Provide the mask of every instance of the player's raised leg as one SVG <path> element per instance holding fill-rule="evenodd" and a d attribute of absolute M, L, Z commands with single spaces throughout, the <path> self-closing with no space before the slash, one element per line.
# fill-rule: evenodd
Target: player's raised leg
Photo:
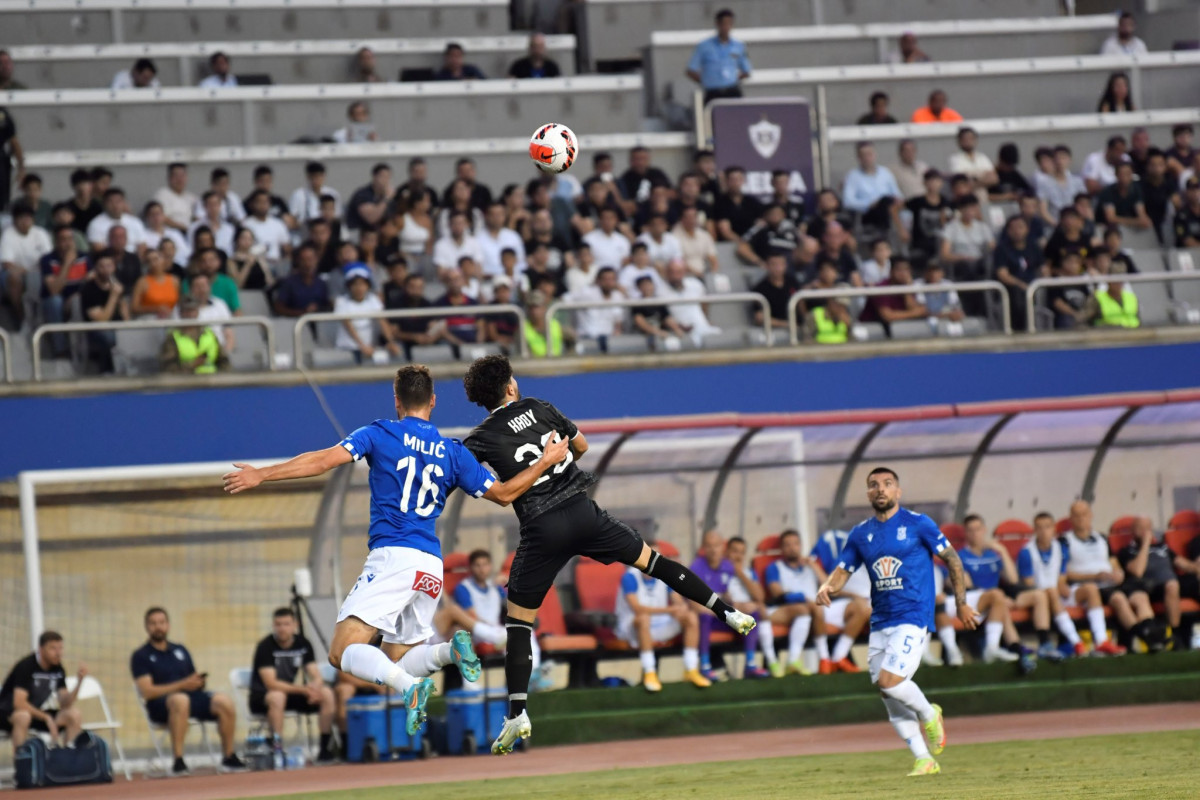
<path fill-rule="evenodd" d="M 642 551 L 632 565 L 646 574 L 663 582 L 681 596 L 711 610 L 717 617 L 740 634 L 745 635 L 755 628 L 756 623 L 753 617 L 738 610 L 721 599 L 720 595 L 707 585 L 687 567 L 655 551 L 647 544 L 643 544 Z"/>

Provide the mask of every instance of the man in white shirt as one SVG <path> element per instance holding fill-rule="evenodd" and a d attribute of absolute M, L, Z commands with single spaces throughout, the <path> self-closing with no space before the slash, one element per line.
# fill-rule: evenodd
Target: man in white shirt
<path fill-rule="evenodd" d="M 232 352 L 236 343 L 234 326 L 226 326 L 221 323 L 232 319 L 232 314 L 225 300 L 211 295 L 211 279 L 205 274 L 196 274 L 189 281 L 189 296 L 199 304 L 198 319 L 205 321 L 220 341 L 223 349 L 226 353 Z"/>
<path fill-rule="evenodd" d="M 139 58 L 131 69 L 120 71 L 114 75 L 110 88 L 116 90 L 151 88 L 158 89 L 161 85 L 157 77 L 157 68 L 149 58 Z"/>
<path fill-rule="evenodd" d="M 485 225 L 476 237 L 483 257 L 480 262 L 484 275 L 498 275 L 505 272 L 501 261 L 501 253 L 506 249 L 512 249 L 516 254 L 517 261 L 514 271 L 518 275 L 526 269 L 526 254 L 524 244 L 519 234 L 515 231 L 505 227 L 506 209 L 503 203 L 496 202 L 488 206 L 485 215 Z"/>
<path fill-rule="evenodd" d="M 948 164 L 950 175 L 961 174 L 968 176 L 972 181 L 972 188 L 979 194 L 998 182 L 998 177 L 993 163 L 987 155 L 977 152 L 977 132 L 969 127 L 962 127 L 957 134 L 957 142 L 960 150 L 950 156 Z M 986 199 L 986 195 L 980 198 L 983 203 Z"/>
<path fill-rule="evenodd" d="M 1136 25 L 1133 15 L 1127 11 L 1120 14 L 1116 33 L 1107 38 L 1100 49 L 1100 55 L 1144 55 L 1149 51 L 1143 40 L 1134 35 Z"/>
<path fill-rule="evenodd" d="M 218 166 L 210 172 L 210 186 L 209 191 L 216 194 L 221 200 L 220 214 L 221 218 L 233 224 L 238 224 L 247 216 L 240 198 L 231 189 L 231 179 L 228 170 Z M 193 211 L 193 217 L 198 218 L 204 214 L 204 208 L 199 201 Z"/>
<path fill-rule="evenodd" d="M 598 341 L 604 350 L 607 337 L 621 334 L 626 317 L 626 308 L 614 304 L 627 298 L 625 293 L 618 285 L 616 269 L 609 267 L 602 267 L 597 274 L 595 284 L 584 288 L 576 295 L 568 298 L 573 301 L 614 303 L 612 306 L 577 310 L 576 315 L 576 325 L 578 334 L 582 337 Z"/>
<path fill-rule="evenodd" d="M 186 264 L 191 255 L 191 246 L 186 239 L 185 234 L 167 225 L 163 206 L 157 200 L 153 200 L 143 209 L 144 239 L 147 249 L 158 249 L 164 239 L 170 239 L 174 244 L 176 249 L 173 259 L 175 263 Z"/>
<path fill-rule="evenodd" d="M 192 223 L 187 232 L 187 239 L 190 246 L 196 248 L 195 240 L 196 232 L 202 227 L 207 227 L 212 232 L 216 248 L 223 251 L 227 254 L 233 253 L 234 240 L 236 231 L 233 226 L 220 215 L 222 206 L 220 196 L 215 192 L 210 190 L 204 193 L 201 199 L 201 204 L 204 210 L 203 214 Z"/>
<path fill-rule="evenodd" d="M 153 199 L 160 204 L 165 215 L 165 224 L 177 230 L 186 231 L 193 220 L 193 213 L 199 199 L 195 194 L 187 190 L 188 170 L 186 163 L 175 162 L 168 165 L 167 172 L 167 185 L 156 192 Z"/>
<path fill-rule="evenodd" d="M 479 263 L 483 263 L 483 253 L 479 241 L 473 236 L 468 234 L 468 217 L 464 212 L 456 211 L 450 215 L 448 236 L 440 238 L 435 244 L 432 255 L 434 265 L 440 270 L 457 269 L 460 259 L 466 255 Z"/>
<path fill-rule="evenodd" d="M 34 225 L 34 211 L 26 202 L 18 201 L 12 205 L 13 224 L 0 235 L 0 279 L 3 283 L 18 323 L 24 316 L 23 296 L 25 289 L 26 273 L 31 272 L 40 280 L 41 274 L 39 263 L 42 257 L 53 250 L 53 243 L 49 233 L 44 229 Z"/>
<path fill-rule="evenodd" d="M 699 224 L 699 210 L 694 206 L 683 208 L 679 221 L 672 232 L 678 241 L 684 264 L 692 276 L 703 277 L 708 271 L 717 272 L 719 268 L 715 242 L 709 232 Z"/>
<path fill-rule="evenodd" d="M 1108 139 L 1105 149 L 1091 153 L 1086 159 L 1081 174 L 1088 192 L 1093 195 L 1097 194 L 1104 188 L 1117 182 L 1115 168 L 1118 163 L 1130 160 L 1127 154 L 1127 141 L 1122 135 L 1115 135 Z"/>
<path fill-rule="evenodd" d="M 891 168 L 894 178 L 905 200 L 921 196 L 925 193 L 924 177 L 929 168 L 928 164 L 917 158 L 917 143 L 911 139 L 902 139 L 898 146 L 899 162 Z"/>
<path fill-rule="evenodd" d="M 1067 145 L 1059 145 L 1054 148 L 1054 168 L 1051 175 L 1038 171 L 1035 175 L 1035 183 L 1038 197 L 1042 205 L 1043 217 L 1049 220 L 1057 220 L 1062 209 L 1073 205 L 1075 196 L 1088 190 L 1083 179 L 1070 171 L 1072 154 Z"/>
<path fill-rule="evenodd" d="M 326 169 L 322 162 L 313 161 L 306 164 L 305 171 L 307 185 L 294 190 L 289 199 L 289 211 L 299 226 L 304 226 L 313 220 L 321 217 L 321 198 L 326 197 L 333 197 L 335 202 L 335 217 L 340 218 L 343 212 L 339 193 L 334 189 L 325 185 Z"/>
<path fill-rule="evenodd" d="M 273 262 L 289 257 L 291 252 L 291 240 L 290 233 L 283 221 L 270 215 L 270 194 L 262 189 L 253 191 L 248 198 L 250 213 L 242 222 L 242 226 L 254 233 L 256 243 L 266 247 L 266 258 Z"/>
<path fill-rule="evenodd" d="M 629 256 L 631 248 L 630 240 L 617 230 L 619 218 L 616 209 L 609 207 L 600 209 L 600 227 L 583 236 L 583 240 L 591 249 L 597 265 L 621 268 Z"/>
<path fill-rule="evenodd" d="M 664 283 L 659 294 L 666 302 L 683 300 L 696 301 L 704 297 L 706 293 L 704 285 L 699 279 L 689 275 L 682 260 L 674 260 L 666 266 Z M 668 307 L 669 313 L 687 332 L 695 346 L 700 347 L 705 336 L 720 332 L 720 329 L 710 323 L 701 302 L 672 302 Z"/>
<path fill-rule="evenodd" d="M 683 257 L 681 243 L 673 234 L 667 231 L 667 220 L 665 216 L 656 213 L 649 218 L 642 233 L 635 241 L 641 242 L 646 245 L 650 259 L 655 268 L 662 272 L 671 261 L 681 261 Z"/>
<path fill-rule="evenodd" d="M 208 89 L 237 87 L 238 83 L 236 76 L 230 73 L 230 59 L 222 52 L 218 51 L 212 54 L 209 60 L 210 74 L 199 82 L 199 87 Z"/>
<path fill-rule="evenodd" d="M 146 237 L 144 227 L 138 218 L 124 211 L 126 204 L 125 194 L 120 188 L 111 187 L 103 195 L 103 212 L 89 223 L 86 234 L 93 251 L 106 249 L 110 230 L 115 224 L 124 227 L 127 233 L 126 252 L 137 253 L 140 258 L 144 251 Z"/>

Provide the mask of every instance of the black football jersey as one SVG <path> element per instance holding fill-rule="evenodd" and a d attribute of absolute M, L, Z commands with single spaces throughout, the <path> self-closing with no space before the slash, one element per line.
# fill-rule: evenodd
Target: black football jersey
<path fill-rule="evenodd" d="M 553 433 L 573 439 L 578 433 L 577 426 L 549 403 L 533 398 L 522 398 L 495 411 L 466 437 L 464 443 L 480 462 L 487 464 L 502 481 L 508 481 L 541 457 L 543 448 Z M 513 506 L 519 520 L 525 523 L 573 496 L 585 491 L 596 482 L 595 476 L 580 469 L 574 462 L 573 456 L 569 450 L 566 459 L 543 474 L 526 493 L 514 501 Z"/>

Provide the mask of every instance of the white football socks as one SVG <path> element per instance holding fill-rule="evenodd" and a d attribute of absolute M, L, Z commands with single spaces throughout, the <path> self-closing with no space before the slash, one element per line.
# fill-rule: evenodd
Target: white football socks
<path fill-rule="evenodd" d="M 367 644 L 356 643 L 347 646 L 343 652 L 340 663 L 342 670 L 363 680 L 389 687 L 402 693 L 408 690 L 416 681 L 414 677 L 393 661 L 380 649 Z"/>
<path fill-rule="evenodd" d="M 928 749 L 922 729 L 914 713 L 901 702 L 891 697 L 884 696 L 883 701 L 888 711 L 889 720 L 900 737 L 908 745 L 913 756 L 918 759 L 931 757 Z"/>
<path fill-rule="evenodd" d="M 1093 639 L 1093 646 L 1097 646 L 1108 640 L 1108 636 L 1103 606 L 1096 608 L 1088 609 L 1087 616 Z"/>
<path fill-rule="evenodd" d="M 937 715 L 919 687 L 909 678 L 896 686 L 889 688 L 881 689 L 884 695 L 898 701 L 908 708 L 920 721 L 930 721 Z"/>
<path fill-rule="evenodd" d="M 774 632 L 773 627 L 769 620 L 764 620 L 762 624 L 762 628 L 760 632 L 759 643 L 765 659 L 768 665 L 777 663 L 778 659 L 775 646 Z"/>
<path fill-rule="evenodd" d="M 652 650 L 640 651 L 639 655 L 643 671 L 643 672 L 647 673 L 656 671 L 656 664 L 655 655 Z"/>
<path fill-rule="evenodd" d="M 795 618 L 792 623 L 789 631 L 788 650 L 788 657 L 789 663 L 795 664 L 800 662 L 803 649 L 808 638 L 812 623 L 812 617 L 808 615 L 803 615 Z"/>
<path fill-rule="evenodd" d="M 947 656 L 951 654 L 960 654 L 956 639 L 956 631 L 952 625 L 948 625 L 938 629 L 937 635 Z"/>
<path fill-rule="evenodd" d="M 507 631 L 503 626 L 490 624 L 483 622 L 477 622 L 471 630 L 472 636 L 475 640 L 502 648 L 506 645 L 508 636 Z"/>
<path fill-rule="evenodd" d="M 400 667 L 415 678 L 427 677 L 453 662 L 452 651 L 450 643 L 444 643 L 436 645 L 417 645 L 404 654 L 398 663 Z"/>
<path fill-rule="evenodd" d="M 852 638 L 845 634 L 841 634 L 836 643 L 831 658 L 835 663 L 840 661 L 848 657 L 854 642 Z"/>
<path fill-rule="evenodd" d="M 1003 623 L 990 621 L 985 624 L 985 635 L 986 649 L 990 651 L 999 649 L 1004 628 Z"/>
<path fill-rule="evenodd" d="M 1056 615 L 1054 619 L 1057 628 L 1067 641 L 1073 646 L 1079 644 L 1081 640 L 1075 625 L 1068 612 L 1064 611 Z"/>
<path fill-rule="evenodd" d="M 684 669 L 687 671 L 697 670 L 699 667 L 699 653 L 698 648 L 690 647 L 685 647 L 682 652 Z"/>

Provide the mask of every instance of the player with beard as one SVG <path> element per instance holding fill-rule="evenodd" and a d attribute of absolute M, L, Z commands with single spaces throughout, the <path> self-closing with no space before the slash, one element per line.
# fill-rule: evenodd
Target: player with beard
<path fill-rule="evenodd" d="M 606 564 L 617 562 L 630 565 L 661 581 L 684 598 L 704 606 L 741 635 L 749 633 L 756 625 L 752 617 L 733 608 L 689 569 L 653 550 L 634 529 L 619 521 L 591 501 L 586 492 L 598 479 L 574 463 L 588 451 L 587 439 L 575 424 L 549 403 L 533 398 L 522 398 L 508 359 L 498 355 L 476 359 L 463 379 L 468 400 L 488 410 L 490 415 L 463 440 L 468 450 L 505 480 L 538 458 L 561 431 L 571 441 L 567 457 L 544 474 L 513 506 L 521 525 L 519 544 L 510 570 L 506 624 L 508 632 L 505 671 L 509 693 L 509 713 L 491 751 L 499 756 L 511 752 L 516 741 L 531 736 L 531 725 L 527 712 L 527 690 L 531 674 L 531 640 L 537 611 L 560 569 L 572 558 L 584 555 Z M 684 665 L 687 671 L 698 670 L 698 663 Z"/>
<path fill-rule="evenodd" d="M 877 467 L 867 476 L 867 496 L 875 515 L 853 528 L 847 539 L 838 565 L 817 594 L 817 603 L 829 607 L 832 597 L 844 587 L 851 574 L 861 567 L 870 567 L 872 611 L 868 661 L 872 682 L 878 685 L 892 725 L 917 759 L 909 776 L 936 775 L 941 769 L 932 756 L 942 753 L 946 739 L 941 707 L 928 701 L 912 678 L 921 662 L 930 628 L 934 625 L 935 599 L 933 555 L 939 555 L 946 564 L 957 605 L 958 618 L 968 630 L 977 627 L 976 611 L 966 604 L 964 571 L 958 555 L 930 517 L 899 507 L 901 492 L 898 475 L 888 467 Z"/>

